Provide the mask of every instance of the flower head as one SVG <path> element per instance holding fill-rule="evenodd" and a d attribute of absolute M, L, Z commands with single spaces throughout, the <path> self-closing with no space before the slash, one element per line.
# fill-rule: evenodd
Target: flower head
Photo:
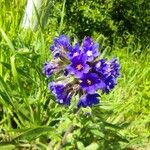
<path fill-rule="evenodd" d="M 70 105 L 71 96 L 70 93 L 69 94 L 66 90 L 66 85 L 62 83 L 60 83 L 50 82 L 48 86 L 48 87 L 52 92 L 55 96 L 56 97 L 56 101 L 61 104 L 68 105 Z"/>
<path fill-rule="evenodd" d="M 93 95 L 89 94 L 85 94 L 87 95 L 83 95 L 80 99 L 78 103 L 78 108 L 82 107 L 80 106 L 85 107 L 92 107 L 90 106 L 95 105 L 99 103 L 99 98 L 98 100 L 99 95 L 97 94 L 91 94 Z"/>
<path fill-rule="evenodd" d="M 99 50 L 98 52 L 99 47 L 98 43 L 94 43 L 92 39 L 89 37 L 87 37 L 83 40 L 83 44 L 82 48 L 84 53 L 86 53 L 87 57 L 87 61 L 92 62 L 93 61 L 95 57 L 99 56 L 100 52 L 99 54 Z"/>
<path fill-rule="evenodd" d="M 107 65 L 106 59 L 102 59 L 100 60 L 95 64 L 94 69 L 97 70 L 95 71 L 101 75 L 106 75 L 107 73 L 108 67 L 108 63 Z"/>
<path fill-rule="evenodd" d="M 53 53 L 54 58 L 61 57 L 59 56 L 66 55 L 66 53 L 70 47 L 71 45 L 70 44 L 70 40 L 68 36 L 64 35 L 60 35 L 59 37 L 54 39 L 54 41 L 53 39 L 54 43 L 50 48 L 50 49 Z"/>
<path fill-rule="evenodd" d="M 116 58 L 112 58 L 114 59 L 110 60 L 109 65 L 109 70 L 112 76 L 113 75 L 116 79 L 120 74 L 120 65 L 117 59 Z"/>
<path fill-rule="evenodd" d="M 44 64 L 43 71 L 43 72 L 46 76 L 48 78 L 51 76 L 58 66 L 58 65 L 51 62 L 47 62 Z"/>
<path fill-rule="evenodd" d="M 81 54 L 80 44 L 78 43 L 77 43 L 73 46 L 75 47 L 70 47 L 70 50 L 68 54 L 68 58 L 71 59 L 74 57 L 75 57 Z"/>
<path fill-rule="evenodd" d="M 81 80 L 80 83 L 81 81 L 80 85 L 81 89 L 82 89 L 88 93 L 91 94 L 95 93 L 95 91 L 99 89 L 104 87 L 106 85 L 104 83 L 96 73 L 87 73 L 89 74 L 85 74 L 82 76 L 83 77 L 79 79 Z"/>
<path fill-rule="evenodd" d="M 83 77 L 81 76 L 85 73 L 89 73 L 88 72 L 90 68 L 88 64 L 86 63 L 87 59 L 86 55 L 82 54 L 81 55 L 74 57 L 71 59 L 71 64 L 66 67 L 68 68 L 66 68 L 69 72 L 69 73 L 74 75 L 74 76 L 78 78 Z"/>
<path fill-rule="evenodd" d="M 105 86 L 102 88 L 102 90 L 104 93 L 109 93 L 111 89 L 113 89 L 115 86 L 117 82 L 116 78 L 112 77 L 114 76 L 110 76 L 104 79 Z"/>
<path fill-rule="evenodd" d="M 106 59 L 102 59 L 95 65 L 95 69 L 96 71 L 99 75 L 105 84 L 106 85 L 102 88 L 103 92 L 107 93 L 111 92 L 109 91 L 114 88 L 117 82 L 117 77 L 119 76 L 120 72 L 120 66 L 117 60 L 118 59 L 112 59 L 111 61 L 107 62 Z"/>
<path fill-rule="evenodd" d="M 94 43 L 94 41 L 89 37 L 84 38 L 82 44 L 76 43 L 73 47 L 70 43 L 70 40 L 68 36 L 64 35 L 61 35 L 53 40 L 53 44 L 50 48 L 53 54 L 53 58 L 51 62 L 46 62 L 43 68 L 43 72 L 46 76 L 48 78 L 54 74 L 58 76 L 55 76 L 56 82 L 50 82 L 48 86 L 49 90 L 52 92 L 56 99 L 59 104 L 70 105 L 72 97 L 76 97 L 76 95 L 80 96 L 77 106 L 78 108 L 83 107 L 90 107 L 99 103 L 99 94 L 96 93 L 100 90 L 104 93 L 108 93 L 114 88 L 117 83 L 117 80 L 120 74 L 120 65 L 117 59 L 115 57 L 109 61 L 107 59 L 103 58 L 98 61 L 99 51 L 99 47 L 98 43 Z M 54 59 L 59 57 L 61 59 Z"/>

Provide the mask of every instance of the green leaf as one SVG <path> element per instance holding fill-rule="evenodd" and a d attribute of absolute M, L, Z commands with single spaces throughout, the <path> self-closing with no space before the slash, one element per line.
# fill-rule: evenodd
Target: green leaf
<path fill-rule="evenodd" d="M 0 95 L 2 98 L 1 100 L 0 98 L 0 102 L 4 103 L 2 104 L 5 105 L 7 108 L 9 105 L 13 105 L 12 101 L 9 95 L 7 95 L 9 94 L 0 90 Z"/>
<path fill-rule="evenodd" d="M 11 64 L 11 70 L 15 81 L 17 82 L 18 80 L 18 76 L 15 63 L 15 55 L 14 55 L 10 58 Z"/>
<path fill-rule="evenodd" d="M 16 67 L 16 70 L 19 76 L 20 75 L 24 76 L 24 77 L 29 79 L 34 82 L 32 78 L 29 73 L 22 69 L 23 68 Z M 0 62 L 3 66 L 9 70 L 11 70 L 11 65 L 7 63 L 3 62 Z"/>
<path fill-rule="evenodd" d="M 1 87 L 0 92 L 0 97 L 1 95 L 2 99 L 0 99 L 2 103 L 6 106 L 10 105 L 8 104 L 12 105 L 13 104 L 12 101 L 11 97 L 8 92 L 10 91 L 10 90 L 5 82 L 1 76 L 0 77 L 0 89 Z"/>
<path fill-rule="evenodd" d="M 14 139 L 15 140 L 22 140 L 24 139 L 29 140 L 33 140 L 41 136 L 41 135 L 45 135 L 50 133 L 50 132 L 54 131 L 54 128 L 47 126 L 41 126 L 43 127 L 39 127 L 31 129 L 30 129 L 27 131 L 21 134 Z"/>
<path fill-rule="evenodd" d="M 4 90 L 8 91 L 9 90 L 7 85 L 1 75 L 0 77 L 0 86 L 2 89 L 2 86 Z"/>
<path fill-rule="evenodd" d="M 15 145 L 6 143 L 7 144 L 1 143 L 0 146 L 0 150 L 15 150 L 16 146 Z"/>
<path fill-rule="evenodd" d="M 83 143 L 79 141 L 78 140 L 77 145 L 78 150 L 84 150 L 85 148 Z"/>
<path fill-rule="evenodd" d="M 84 149 L 86 150 L 98 150 L 99 147 L 97 143 L 93 143 L 91 144 Z"/>
<path fill-rule="evenodd" d="M 6 34 L 3 30 L 3 29 L 0 28 L 0 31 L 4 39 L 7 43 L 9 47 L 12 51 L 15 51 L 15 49 L 12 43 Z"/>

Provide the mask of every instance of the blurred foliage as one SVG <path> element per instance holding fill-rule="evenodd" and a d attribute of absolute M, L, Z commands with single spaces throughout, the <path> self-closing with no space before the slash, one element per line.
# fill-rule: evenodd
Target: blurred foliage
<path fill-rule="evenodd" d="M 142 46 L 144 49 L 148 44 L 149 46 L 150 38 L 150 33 L 148 32 L 150 29 L 150 16 L 149 18 L 150 10 L 150 4 L 149 0 L 132 0 L 134 1 L 126 0 L 117 0 L 119 1 L 113 0 L 71 0 L 73 1 L 66 0 L 65 15 L 63 30 L 64 32 L 68 32 L 72 34 L 75 34 L 79 39 L 83 39 L 84 36 L 93 36 L 95 32 L 98 34 L 102 34 L 107 38 L 109 39 L 111 45 L 115 43 L 118 39 L 122 41 L 120 42 L 122 47 L 126 45 L 127 45 L 127 39 L 131 36 L 134 40 L 135 42 L 139 42 Z M 55 5 L 53 9 L 53 14 L 58 14 L 57 17 L 59 23 L 60 21 L 60 13 L 58 9 L 61 9 L 59 4 L 63 2 L 64 1 L 54 1 Z"/>

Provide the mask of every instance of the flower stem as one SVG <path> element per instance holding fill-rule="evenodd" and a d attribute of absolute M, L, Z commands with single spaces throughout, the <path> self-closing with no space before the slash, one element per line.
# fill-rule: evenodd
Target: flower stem
<path fill-rule="evenodd" d="M 62 146 L 65 144 L 68 134 L 72 132 L 74 128 L 74 126 L 75 125 L 71 124 L 64 134 L 60 143 L 57 149 L 55 150 L 61 150 Z M 81 109 L 79 109 L 76 113 L 77 117 L 79 114 Z"/>

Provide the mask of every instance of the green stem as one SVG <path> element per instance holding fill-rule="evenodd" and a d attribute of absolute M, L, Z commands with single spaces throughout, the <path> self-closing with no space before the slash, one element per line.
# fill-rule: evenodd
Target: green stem
<path fill-rule="evenodd" d="M 72 132 L 74 128 L 74 126 L 75 125 L 71 124 L 64 134 L 60 143 L 57 149 L 55 150 L 61 150 L 62 146 L 65 144 L 68 134 Z M 81 109 L 79 109 L 76 113 L 77 117 L 79 114 Z"/>
<path fill-rule="evenodd" d="M 59 29 L 59 35 L 62 31 L 63 25 L 65 12 L 65 8 L 66 0 L 64 0 L 61 14 L 61 19 Z"/>

